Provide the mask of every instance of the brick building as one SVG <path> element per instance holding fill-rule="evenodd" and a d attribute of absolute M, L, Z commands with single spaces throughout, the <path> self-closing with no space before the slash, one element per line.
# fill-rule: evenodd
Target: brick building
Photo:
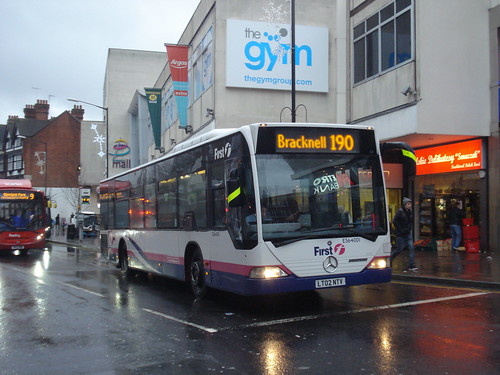
<path fill-rule="evenodd" d="M 0 177 L 5 178 L 24 178 L 31 179 L 33 186 L 49 188 L 77 188 L 79 184 L 80 150 L 80 126 L 85 111 L 79 106 L 75 106 L 70 112 L 66 111 L 54 118 L 48 120 L 49 106 L 47 100 L 38 100 L 35 105 L 27 105 L 24 109 L 25 118 L 10 116 L 6 126 L 1 127 L 0 142 L 2 161 L 0 168 Z"/>
<path fill-rule="evenodd" d="M 69 215 L 77 210 L 79 188 L 81 184 L 81 124 L 83 120 L 84 112 L 81 106 L 76 106 L 70 111 L 65 111 L 56 117 L 48 119 L 50 106 L 46 100 L 39 100 L 33 105 L 26 105 L 24 109 L 24 119 L 17 116 L 9 116 L 7 124 L 0 126 L 0 178 L 19 179 L 30 179 L 34 187 L 44 190 L 46 194 L 54 203 L 58 203 L 57 209 L 53 209 L 53 215 L 58 214 L 69 220 Z"/>

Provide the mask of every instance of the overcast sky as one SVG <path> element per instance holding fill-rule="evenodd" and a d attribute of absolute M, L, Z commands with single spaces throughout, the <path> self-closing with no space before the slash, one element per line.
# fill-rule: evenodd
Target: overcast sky
<path fill-rule="evenodd" d="M 6 124 L 9 115 L 25 116 L 23 110 L 26 104 L 35 104 L 37 99 L 50 100 L 50 117 L 57 116 L 66 110 L 70 110 L 76 103 L 66 101 L 69 96 L 99 105 L 103 105 L 103 86 L 108 48 L 116 48 L 165 52 L 164 43 L 177 43 L 200 0 L 29 0 L 0 0 L 0 124 Z M 85 120 L 102 120 L 102 110 L 85 105 Z"/>

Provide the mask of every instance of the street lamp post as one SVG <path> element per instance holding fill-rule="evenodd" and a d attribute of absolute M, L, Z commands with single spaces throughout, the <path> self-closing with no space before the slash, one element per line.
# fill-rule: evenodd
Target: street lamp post
<path fill-rule="evenodd" d="M 108 107 L 105 107 L 88 102 L 82 100 L 71 98 L 67 98 L 68 101 L 76 102 L 78 103 L 82 103 L 99 108 L 105 111 L 105 115 L 106 121 L 105 120 L 106 132 L 106 144 L 105 151 L 106 155 L 105 164 L 105 178 L 108 178 L 109 174 L 109 155 L 108 151 L 109 139 L 108 141 L 109 133 L 109 119 L 108 121 L 109 116 Z"/>
<path fill-rule="evenodd" d="M 44 181 L 44 193 L 46 196 L 47 192 L 47 175 L 48 157 L 47 146 L 47 142 L 42 141 L 31 138 L 29 138 L 30 142 L 40 143 L 44 145 L 44 153 L 45 155 L 43 163 Z M 28 137 L 27 137 L 23 135 L 19 135 L 18 138 L 23 139 L 28 139 Z"/>
<path fill-rule="evenodd" d="M 294 123 L 296 122 L 296 73 L 295 56 L 296 52 L 295 43 L 295 0 L 291 0 L 291 60 L 291 99 L 292 115 L 291 122 Z"/>

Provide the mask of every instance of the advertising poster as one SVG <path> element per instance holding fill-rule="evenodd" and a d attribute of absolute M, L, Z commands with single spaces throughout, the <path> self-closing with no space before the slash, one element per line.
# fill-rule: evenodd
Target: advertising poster
<path fill-rule="evenodd" d="M 264 22 L 227 19 L 226 74 L 226 87 L 240 87 L 260 89 L 291 90 L 291 35 L 290 24 L 272 24 Z M 329 73 L 328 68 L 328 28 L 296 25 L 295 30 L 295 42 L 296 91 L 328 92 Z"/>

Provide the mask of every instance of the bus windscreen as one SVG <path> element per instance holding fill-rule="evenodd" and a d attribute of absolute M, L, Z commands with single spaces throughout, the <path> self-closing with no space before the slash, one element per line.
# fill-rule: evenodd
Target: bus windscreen
<path fill-rule="evenodd" d="M 31 191 L 0 191 L 0 231 L 21 230 L 39 230 L 44 228 L 43 196 L 40 193 Z"/>
<path fill-rule="evenodd" d="M 382 172 L 378 155 L 374 151 L 376 150 L 373 132 L 356 129 L 352 130 L 340 129 L 315 129 L 304 132 L 293 129 L 284 130 L 271 128 L 262 130 L 266 133 L 266 137 L 259 136 L 258 152 L 256 157 L 262 221 L 262 232 L 264 240 L 272 241 L 277 246 L 290 241 L 308 238 L 358 236 L 373 240 L 380 235 L 388 232 L 385 208 L 385 195 Z"/>

